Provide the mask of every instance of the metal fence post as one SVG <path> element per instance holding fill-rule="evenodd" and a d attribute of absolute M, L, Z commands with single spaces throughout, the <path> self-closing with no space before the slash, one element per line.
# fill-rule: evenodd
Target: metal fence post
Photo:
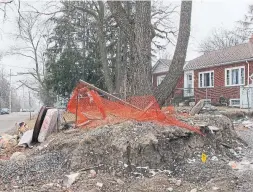
<path fill-rule="evenodd" d="M 78 116 L 77 114 L 78 112 L 79 97 L 79 88 L 77 91 L 76 104 L 76 118 L 75 123 L 77 127 Z"/>
<path fill-rule="evenodd" d="M 207 87 L 206 89 L 206 101 L 207 99 Z"/>
<path fill-rule="evenodd" d="M 250 87 L 248 87 L 247 92 L 247 98 L 248 108 L 248 112 L 250 112 L 250 104 L 249 101 L 250 103 L 249 99 L 249 95 Z"/>

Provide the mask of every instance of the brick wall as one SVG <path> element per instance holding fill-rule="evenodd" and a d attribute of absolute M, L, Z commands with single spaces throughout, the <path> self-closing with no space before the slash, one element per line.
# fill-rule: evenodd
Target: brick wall
<path fill-rule="evenodd" d="M 226 68 L 243 66 L 245 67 L 245 85 L 249 84 L 248 83 L 248 65 L 245 61 L 240 63 L 227 65 L 212 67 L 206 68 L 204 69 L 194 70 L 194 93 L 195 101 L 197 102 L 201 99 L 206 99 L 204 98 L 211 99 L 212 104 L 218 104 L 221 96 L 225 97 L 227 99 L 239 99 L 240 97 L 240 86 L 225 86 L 225 70 Z M 212 88 L 199 88 L 199 82 L 198 75 L 199 77 L 199 72 L 204 72 L 206 71 L 214 71 L 214 87 Z M 183 97 L 183 92 L 182 88 L 184 87 L 184 76 L 182 75 L 179 80 L 178 82 L 175 90 L 172 97 Z M 153 74 L 153 86 L 157 88 L 157 77 L 161 75 L 166 75 L 166 71 L 161 73 L 157 73 Z M 252 61 L 250 62 L 249 63 L 249 74 L 253 74 L 253 61 Z M 170 97 L 169 100 L 171 99 Z"/>
<path fill-rule="evenodd" d="M 196 102 L 207 97 L 207 98 L 212 100 L 210 101 L 215 104 L 219 103 L 219 98 L 222 96 L 226 98 L 227 99 L 239 99 L 240 97 L 240 86 L 231 86 L 229 87 L 225 86 L 225 70 L 226 68 L 243 66 L 245 67 L 245 85 L 247 85 L 248 81 L 248 65 L 245 61 L 241 63 L 233 64 L 214 67 L 212 67 L 204 69 L 195 70 L 194 73 L 194 83 L 195 91 L 194 93 Z M 204 72 L 206 71 L 214 71 L 214 87 L 212 88 L 199 88 L 199 82 L 198 75 L 199 77 L 199 72 Z M 249 62 L 249 74 L 253 74 L 253 62 Z"/>

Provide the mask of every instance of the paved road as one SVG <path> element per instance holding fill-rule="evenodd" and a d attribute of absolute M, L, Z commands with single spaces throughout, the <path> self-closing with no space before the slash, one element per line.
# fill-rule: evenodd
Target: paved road
<path fill-rule="evenodd" d="M 29 114 L 30 116 L 29 112 L 14 112 L 16 113 L 12 113 L 8 115 L 0 115 L 0 134 L 11 130 L 11 129 L 15 128 L 15 123 L 18 123 L 25 120 L 29 119 Z"/>

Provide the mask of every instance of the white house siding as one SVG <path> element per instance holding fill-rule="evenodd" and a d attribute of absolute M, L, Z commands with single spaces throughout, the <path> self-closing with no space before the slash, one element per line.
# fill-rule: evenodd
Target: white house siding
<path fill-rule="evenodd" d="M 164 62 L 159 62 L 155 69 L 154 68 L 153 74 L 156 73 L 160 73 L 167 72 L 169 70 L 169 66 L 163 63 Z"/>

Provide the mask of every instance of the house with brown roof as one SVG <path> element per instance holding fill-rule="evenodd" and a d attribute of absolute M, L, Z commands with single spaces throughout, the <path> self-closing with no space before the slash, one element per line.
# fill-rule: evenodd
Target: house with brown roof
<path fill-rule="evenodd" d="M 180 87 L 184 89 L 183 95 L 185 98 L 189 97 L 193 97 L 196 102 L 202 99 L 206 99 L 214 104 L 219 104 L 223 100 L 227 101 L 228 105 L 235 106 L 240 106 L 240 90 L 242 86 L 247 86 L 252 84 L 250 77 L 253 73 L 253 37 L 251 37 L 247 43 L 241 44 L 234 46 L 209 52 L 207 52 L 200 56 L 186 63 L 184 67 L 184 76 L 179 80 L 178 85 L 183 85 Z M 159 78 L 162 79 L 160 74 L 166 74 L 169 68 L 154 66 L 153 69 L 153 84 L 156 86 L 160 82 Z M 158 83 L 154 83 L 155 80 Z M 159 73 L 155 72 L 159 71 Z"/>

